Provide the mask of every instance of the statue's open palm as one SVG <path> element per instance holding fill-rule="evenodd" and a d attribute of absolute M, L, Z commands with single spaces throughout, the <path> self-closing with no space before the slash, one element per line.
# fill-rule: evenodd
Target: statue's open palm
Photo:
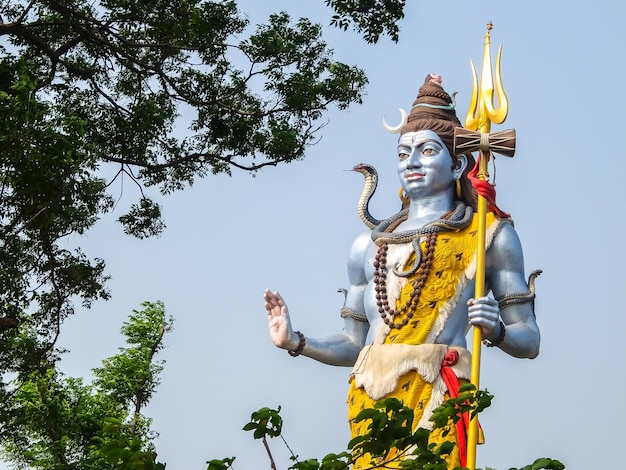
<path fill-rule="evenodd" d="M 267 311 L 268 317 L 269 334 L 272 341 L 276 346 L 285 349 L 295 349 L 298 344 L 298 340 L 294 337 L 296 336 L 292 328 L 288 310 L 283 299 L 279 293 L 266 290 L 264 293 L 265 307 Z"/>

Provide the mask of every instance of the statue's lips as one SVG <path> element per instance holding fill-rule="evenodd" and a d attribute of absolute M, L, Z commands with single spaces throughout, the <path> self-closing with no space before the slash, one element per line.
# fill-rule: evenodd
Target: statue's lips
<path fill-rule="evenodd" d="M 420 179 L 424 177 L 425 175 L 426 174 L 414 172 L 416 173 L 407 173 L 405 179 L 407 180 Z"/>

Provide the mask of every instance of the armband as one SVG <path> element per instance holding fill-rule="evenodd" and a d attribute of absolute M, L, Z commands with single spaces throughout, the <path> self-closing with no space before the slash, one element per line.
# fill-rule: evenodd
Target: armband
<path fill-rule="evenodd" d="M 534 292 L 530 291 L 526 293 L 517 293 L 507 294 L 497 299 L 499 309 L 502 310 L 512 305 L 522 304 L 527 303 L 533 302 L 536 296 Z"/>
<path fill-rule="evenodd" d="M 535 285 L 535 280 L 543 271 L 538 269 L 533 271 L 528 278 L 528 283 L 529 291 L 524 293 L 513 293 L 504 295 L 501 297 L 496 299 L 498 302 L 499 309 L 502 310 L 512 305 L 531 303 L 531 307 L 534 315 Z"/>
<path fill-rule="evenodd" d="M 365 313 L 359 312 L 356 311 L 347 307 L 342 307 L 340 311 L 341 315 L 341 318 L 348 318 L 348 317 L 358 321 L 364 322 L 368 322 L 368 320 Z"/>

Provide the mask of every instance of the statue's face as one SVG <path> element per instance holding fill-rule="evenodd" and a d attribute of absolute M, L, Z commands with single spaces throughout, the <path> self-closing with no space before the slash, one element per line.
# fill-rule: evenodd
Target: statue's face
<path fill-rule="evenodd" d="M 408 196 L 412 199 L 434 196 L 453 190 L 455 172 L 452 168 L 452 159 L 448 150 L 437 134 L 429 130 L 421 130 L 416 132 L 409 132 L 401 135 L 399 140 L 398 149 L 399 160 L 398 167 L 398 173 L 402 187 Z"/>

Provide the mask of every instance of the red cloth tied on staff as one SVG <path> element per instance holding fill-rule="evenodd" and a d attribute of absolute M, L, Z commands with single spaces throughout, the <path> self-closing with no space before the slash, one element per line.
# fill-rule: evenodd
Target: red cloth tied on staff
<path fill-rule="evenodd" d="M 459 396 L 460 382 L 451 367 L 457 363 L 459 356 L 458 351 L 450 348 L 443 359 L 440 373 L 443 380 L 446 385 L 449 394 L 451 398 L 456 398 Z M 461 466 L 466 468 L 467 464 L 467 434 L 469 427 L 469 412 L 461 414 L 461 419 L 456 423 L 457 441 Z"/>
<path fill-rule="evenodd" d="M 502 218 L 510 218 L 510 214 L 503 211 L 496 206 L 496 191 L 494 186 L 486 180 L 483 180 L 477 177 L 481 156 L 479 155 L 474 166 L 467 176 L 479 195 L 485 198 L 489 204 L 489 210 Z"/>

